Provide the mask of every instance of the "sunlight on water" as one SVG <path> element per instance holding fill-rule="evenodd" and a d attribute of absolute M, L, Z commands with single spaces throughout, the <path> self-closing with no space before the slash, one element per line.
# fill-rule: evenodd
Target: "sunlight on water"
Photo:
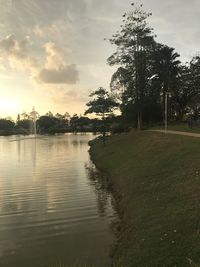
<path fill-rule="evenodd" d="M 0 266 L 5 267 L 28 267 L 46 266 L 58 261 L 69 264 L 79 262 L 93 264 L 100 266 L 107 265 L 109 261 L 109 251 L 110 247 L 113 242 L 113 236 L 111 232 L 110 225 L 112 221 L 116 216 L 111 204 L 111 197 L 104 187 L 100 185 L 96 179 L 91 178 L 89 154 L 88 153 L 88 141 L 94 137 L 90 134 L 82 135 L 78 135 L 66 134 L 68 135 L 50 136 L 41 136 L 36 139 L 17 137 L 0 137 L 0 249 Z"/>

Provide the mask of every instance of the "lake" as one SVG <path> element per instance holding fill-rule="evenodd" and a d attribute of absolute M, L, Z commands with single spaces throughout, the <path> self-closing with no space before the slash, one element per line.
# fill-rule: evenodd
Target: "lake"
<path fill-rule="evenodd" d="M 0 267 L 56 267 L 62 264 L 70 265 L 79 263 L 97 266 L 108 266 L 110 262 L 109 255 L 110 248 L 114 242 L 114 235 L 111 228 L 112 221 L 117 217 L 112 205 L 112 198 L 105 185 L 98 176 L 95 169 L 90 160 L 88 150 L 88 141 L 95 137 L 91 134 L 67 134 L 54 136 L 40 136 L 36 138 L 18 136 L 0 137 Z"/>

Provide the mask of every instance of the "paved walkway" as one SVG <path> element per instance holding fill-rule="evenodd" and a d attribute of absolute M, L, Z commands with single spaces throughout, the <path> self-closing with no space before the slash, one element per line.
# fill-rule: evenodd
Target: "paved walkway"
<path fill-rule="evenodd" d="M 200 138 L 200 134 L 198 133 L 185 132 L 179 131 L 167 130 L 166 134 L 167 133 L 168 134 L 173 134 L 187 136 L 197 137 Z M 149 130 L 151 131 L 165 133 L 165 131 L 166 130 Z"/>

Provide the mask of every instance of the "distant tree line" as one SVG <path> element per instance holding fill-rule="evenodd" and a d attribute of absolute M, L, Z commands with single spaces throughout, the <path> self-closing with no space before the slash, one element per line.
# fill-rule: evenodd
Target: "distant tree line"
<path fill-rule="evenodd" d="M 200 115 L 200 56 L 195 56 L 188 62 L 184 64 L 180 62 L 180 55 L 172 48 L 164 44 L 158 43 L 151 27 L 149 27 L 147 20 L 152 14 L 144 11 L 142 5 L 132 3 L 132 10 L 123 15 L 123 22 L 118 32 L 112 36 L 109 40 L 112 44 L 116 46 L 116 51 L 108 59 L 108 64 L 112 66 L 117 64 L 118 68 L 112 76 L 110 86 L 110 93 L 104 89 L 104 94 L 107 96 L 106 101 L 102 102 L 102 98 L 99 93 L 100 88 L 93 92 L 94 99 L 87 104 L 89 107 L 85 113 L 94 113 L 98 115 L 98 108 L 104 104 L 108 111 L 108 106 L 110 102 L 110 110 L 118 106 L 121 113 L 121 125 L 128 125 L 142 129 L 144 125 L 159 123 L 164 122 L 166 109 L 168 110 L 167 116 L 170 121 L 183 121 L 189 119 L 198 119 Z"/>
<path fill-rule="evenodd" d="M 71 132 L 77 133 L 78 132 L 101 132 L 105 129 L 109 130 L 109 125 L 113 123 L 116 118 L 115 116 L 111 116 L 104 121 L 98 118 L 89 118 L 89 117 L 75 114 L 71 117 L 67 111 L 65 114 L 60 114 L 58 113 L 54 115 L 53 113 L 49 111 L 44 115 L 40 116 L 37 112 L 36 126 L 37 134 L 51 134 Z M 23 134 L 23 135 L 30 134 L 34 134 L 34 122 L 32 112 L 28 113 L 24 112 L 22 114 L 18 114 L 16 122 L 11 119 L 13 118 L 0 118 L 0 135 Z"/>

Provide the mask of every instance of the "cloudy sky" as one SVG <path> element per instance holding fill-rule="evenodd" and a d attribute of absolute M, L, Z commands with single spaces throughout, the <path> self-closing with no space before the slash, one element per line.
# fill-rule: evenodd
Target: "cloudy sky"
<path fill-rule="evenodd" d="M 100 86 L 109 88 L 109 82 L 114 69 L 106 65 L 106 60 L 114 50 L 110 43 L 103 39 L 111 37 L 118 29 L 121 23 L 123 13 L 131 8 L 131 1 L 125 0 L 0 0 L 0 118 L 9 115 L 16 117 L 16 113 L 29 112 L 33 105 L 39 113 L 43 114 L 50 110 L 54 113 L 63 113 L 67 111 L 71 114 L 76 113 L 84 113 L 85 104 L 88 100 L 88 94 Z M 144 7 L 147 11 L 151 11 L 153 15 L 149 22 L 154 29 L 158 41 L 174 47 L 181 55 L 181 60 L 186 61 L 200 51 L 199 16 L 200 4 L 199 0 L 170 0 L 166 1 L 156 0 L 143 0 Z"/>

